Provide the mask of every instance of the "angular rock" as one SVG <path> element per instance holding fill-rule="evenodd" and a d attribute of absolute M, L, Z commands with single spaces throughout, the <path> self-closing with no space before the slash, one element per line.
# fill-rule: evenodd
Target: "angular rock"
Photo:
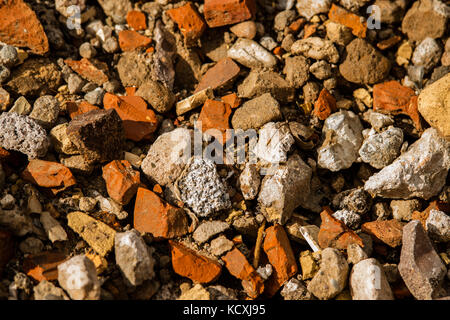
<path fill-rule="evenodd" d="M 386 198 L 394 198 L 409 199 L 415 197 L 419 197 L 427 199 L 439 193 L 445 182 L 445 178 L 450 167 L 449 144 L 434 128 L 429 128 L 422 134 L 421 138 L 414 143 L 409 147 L 408 151 L 399 156 L 394 162 L 369 178 L 365 184 L 364 189 L 374 197 L 378 196 Z"/>
<path fill-rule="evenodd" d="M 116 262 L 128 283 L 133 286 L 137 286 L 141 284 L 145 281 L 153 278 L 155 274 L 154 271 L 154 266 L 155 262 L 149 253 L 148 247 L 145 242 L 136 230 L 131 230 L 129 231 L 116 233 L 114 243 L 115 241 L 115 256 Z"/>
<path fill-rule="evenodd" d="M 439 62 L 442 54 L 442 49 L 438 43 L 430 37 L 426 37 L 415 49 L 412 58 L 412 63 L 416 66 L 423 66 L 424 70 L 426 73 L 433 69 Z"/>
<path fill-rule="evenodd" d="M 173 106 L 175 102 L 175 97 L 171 90 L 162 83 L 158 81 L 147 80 L 140 84 L 139 88 L 134 95 L 144 98 L 154 109 L 160 113 L 165 113 L 169 111 Z"/>
<path fill-rule="evenodd" d="M 384 272 L 383 268 L 375 258 L 369 258 L 361 261 L 353 266 L 350 276 L 349 284 L 352 297 L 353 300 L 394 300 L 393 294 Z"/>
<path fill-rule="evenodd" d="M 309 75 L 309 65 L 306 58 L 302 56 L 295 56 L 291 57 L 287 57 L 285 61 L 285 65 L 282 72 L 286 75 L 286 79 L 294 88 L 299 88 L 305 84 L 308 79 Z"/>
<path fill-rule="evenodd" d="M 264 163 L 276 164 L 287 161 L 287 154 L 294 142 L 294 138 L 292 137 L 288 124 L 281 122 L 276 123 L 274 122 L 269 122 L 262 127 L 259 131 L 259 138 L 257 143 L 252 152 Z"/>
<path fill-rule="evenodd" d="M 142 11 L 133 10 L 128 12 L 126 17 L 127 23 L 130 27 L 137 31 L 147 29 L 146 15 Z"/>
<path fill-rule="evenodd" d="M 103 167 L 103 174 L 102 176 L 105 181 L 106 185 L 107 191 L 110 197 L 121 205 L 125 205 L 129 203 L 132 198 L 136 193 L 140 184 L 140 173 L 132 169 L 131 165 L 128 161 L 124 160 L 114 160 Z"/>
<path fill-rule="evenodd" d="M 56 241 L 65 241 L 68 239 L 67 234 L 63 228 L 56 219 L 55 219 L 51 216 L 49 212 L 42 212 L 40 217 L 40 221 L 44 229 L 45 230 L 50 241 L 53 243 Z"/>
<path fill-rule="evenodd" d="M 123 52 L 117 64 L 117 70 L 118 74 L 123 86 L 129 87 L 131 86 L 135 86 L 139 87 L 151 77 L 151 66 L 152 60 L 145 54 L 138 51 Z"/>
<path fill-rule="evenodd" d="M 100 300 L 101 287 L 94 264 L 91 260 L 84 255 L 77 255 L 65 262 L 58 265 L 58 283 L 69 295 L 74 300 Z"/>
<path fill-rule="evenodd" d="M 201 79 L 194 92 L 194 94 L 206 89 L 210 88 L 212 90 L 219 90 L 229 88 L 233 83 L 236 78 L 239 74 L 241 68 L 230 58 L 224 58 L 219 61 L 204 74 Z"/>
<path fill-rule="evenodd" d="M 243 197 L 247 200 L 251 200 L 255 199 L 258 194 L 259 189 L 261 180 L 259 172 L 255 165 L 247 163 L 244 169 L 241 173 L 239 177 L 240 187 Z"/>
<path fill-rule="evenodd" d="M 367 254 L 359 245 L 354 243 L 350 243 L 347 247 L 347 259 L 348 263 L 355 265 L 361 261 L 369 258 Z"/>
<path fill-rule="evenodd" d="M 342 8 L 334 4 L 333 4 L 328 14 L 329 19 L 334 22 L 341 24 L 351 29 L 353 34 L 354 35 L 360 38 L 365 38 L 367 30 L 367 24 L 363 18 L 353 13 L 349 12 Z"/>
<path fill-rule="evenodd" d="M 325 60 L 331 63 L 337 63 L 339 60 L 339 54 L 336 48 L 331 41 L 327 40 L 317 37 L 310 37 L 306 39 L 298 40 L 294 42 L 291 48 L 291 53 L 296 55 L 301 54 L 309 58 L 320 60 Z"/>
<path fill-rule="evenodd" d="M 268 51 L 256 42 L 252 40 L 243 38 L 239 38 L 234 44 L 227 52 L 228 57 L 233 59 L 243 65 L 249 68 L 271 68 L 275 66 L 277 62 L 277 58 Z"/>
<path fill-rule="evenodd" d="M 64 60 L 64 61 L 69 67 L 83 78 L 98 85 L 101 85 L 108 81 L 108 78 L 104 71 L 107 67 L 106 64 L 97 61 L 93 61 L 83 58 L 80 61 L 68 59 Z"/>
<path fill-rule="evenodd" d="M 430 212 L 425 224 L 426 225 L 426 229 L 431 238 L 440 242 L 450 242 L 450 216 L 449 216 L 443 212 L 438 210 L 432 209 Z"/>
<path fill-rule="evenodd" d="M 47 137 L 46 131 L 32 119 L 27 116 L 22 116 L 15 113 L 2 113 L 0 116 L 0 146 L 6 149 L 18 151 L 27 155 L 29 159 L 33 159 L 45 156 L 49 147 L 50 143 Z"/>
<path fill-rule="evenodd" d="M 333 217 L 341 221 L 347 226 L 352 229 L 357 229 L 359 226 L 361 222 L 361 216 L 358 214 L 350 210 L 342 209 L 344 210 L 339 210 L 334 213 Z"/>
<path fill-rule="evenodd" d="M 180 30 L 188 43 L 191 43 L 196 40 L 199 39 L 206 28 L 206 25 L 202 17 L 198 12 L 195 6 L 190 1 L 184 5 L 180 7 L 168 10 L 167 13 L 170 17 L 170 18 L 176 22 Z"/>
<path fill-rule="evenodd" d="M 398 269 L 402 278 L 409 290 L 416 299 L 421 300 L 430 300 L 436 298 L 440 287 L 447 271 L 439 256 L 435 250 L 420 222 L 414 219 L 403 228 L 403 242 Z"/>
<path fill-rule="evenodd" d="M 69 300 L 69 296 L 68 298 L 66 294 L 61 288 L 55 286 L 53 283 L 46 280 L 43 280 L 37 285 L 33 288 L 34 298 L 36 300 Z"/>
<path fill-rule="evenodd" d="M 151 43 L 151 39 L 133 30 L 121 30 L 118 35 L 119 45 L 123 52 L 124 51 L 134 51 L 134 50 L 147 47 Z"/>
<path fill-rule="evenodd" d="M 40 125 L 46 129 L 50 129 L 53 127 L 57 120 L 60 110 L 59 102 L 55 97 L 49 95 L 38 97 L 35 102 L 32 110 L 28 117 L 33 119 Z"/>
<path fill-rule="evenodd" d="M 190 96 L 176 103 L 176 112 L 178 116 L 179 116 L 196 108 L 204 104 L 207 99 L 214 99 L 214 94 L 212 89 L 208 87 L 209 88 L 201 90 Z"/>
<path fill-rule="evenodd" d="M 358 157 L 358 151 L 362 143 L 363 139 L 361 132 L 363 128 L 359 119 L 352 111 L 341 111 L 333 114 L 326 119 L 322 131 L 325 139 L 322 145 L 318 150 L 318 165 L 323 168 L 326 168 L 334 172 L 344 169 L 349 168 Z"/>
<path fill-rule="evenodd" d="M 319 14 L 320 13 L 327 13 L 330 8 L 332 1 L 330 0 L 298 0 L 296 6 L 297 9 L 300 15 L 304 17 L 309 20 L 314 16 Z"/>
<path fill-rule="evenodd" d="M 44 188 L 53 188 L 52 191 L 57 192 L 65 190 L 67 188 L 76 184 L 75 178 L 70 170 L 66 167 L 60 163 L 41 160 L 31 160 L 28 165 L 26 169 L 22 172 L 22 176 L 25 180 Z"/>
<path fill-rule="evenodd" d="M 317 116 L 320 120 L 326 120 L 331 114 L 337 110 L 336 103 L 336 99 L 329 93 L 327 89 L 324 88 L 320 93 L 318 98 L 314 105 L 314 107 L 313 114 Z"/>
<path fill-rule="evenodd" d="M 270 93 L 274 98 L 282 102 L 290 102 L 294 100 L 295 94 L 295 89 L 282 77 L 278 73 L 270 71 L 264 71 L 260 72 L 256 71 L 252 71 L 244 80 L 238 87 L 238 93 L 240 97 L 245 98 L 250 98 L 262 95 L 266 93 Z"/>
<path fill-rule="evenodd" d="M 127 12 L 131 11 L 132 7 L 132 2 L 128 0 L 100 0 L 98 1 L 103 10 L 106 15 L 112 18 L 115 23 L 125 23 L 126 19 Z"/>
<path fill-rule="evenodd" d="M 390 204 L 390 205 L 394 219 L 406 221 L 410 221 L 412 218 L 413 211 L 420 210 L 421 207 L 420 202 L 418 199 L 412 199 L 410 200 L 392 200 Z"/>
<path fill-rule="evenodd" d="M 393 248 L 402 245 L 402 231 L 405 224 L 395 219 L 391 220 L 378 220 L 365 223 L 362 225 L 361 230 L 366 233 L 372 236 L 376 241 L 385 243 L 386 244 Z"/>
<path fill-rule="evenodd" d="M 70 155 L 78 154 L 78 151 L 76 147 L 69 138 L 67 134 L 67 128 L 69 124 L 68 123 L 64 123 L 54 127 L 51 131 L 49 135 L 53 146 L 57 152 L 65 154 Z"/>
<path fill-rule="evenodd" d="M 236 23 L 252 18 L 256 12 L 256 4 L 254 0 L 206 0 L 204 6 L 204 13 L 205 19 L 209 27 L 213 28 Z"/>
<path fill-rule="evenodd" d="M 225 231 L 229 228 L 229 224 L 225 222 L 217 220 L 213 220 L 215 221 L 206 221 L 200 224 L 195 230 L 193 234 L 193 239 L 197 242 L 201 244 L 207 241 L 214 236 Z"/>
<path fill-rule="evenodd" d="M 201 111 L 195 126 L 205 133 L 211 136 L 215 137 L 216 140 L 223 145 L 231 138 L 231 134 L 227 131 L 230 129 L 229 118 L 231 114 L 231 107 L 229 104 L 219 101 L 208 99 L 205 103 Z"/>
<path fill-rule="evenodd" d="M 234 244 L 233 242 L 229 240 L 223 235 L 220 236 L 212 240 L 210 243 L 211 252 L 216 256 L 220 256 L 226 252 L 231 250 L 233 248 Z"/>

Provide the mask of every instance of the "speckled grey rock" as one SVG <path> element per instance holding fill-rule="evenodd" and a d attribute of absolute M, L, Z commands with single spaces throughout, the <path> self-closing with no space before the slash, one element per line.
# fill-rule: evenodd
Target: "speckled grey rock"
<path fill-rule="evenodd" d="M 193 236 L 194 240 L 201 244 L 207 241 L 214 236 L 225 231 L 226 230 L 230 228 L 229 224 L 223 221 L 216 220 L 214 221 L 206 221 L 200 224 L 196 229 L 193 234 Z"/>
<path fill-rule="evenodd" d="M 60 105 L 58 100 L 54 97 L 50 95 L 46 95 L 38 98 L 34 103 L 33 108 L 29 116 L 35 120 L 39 124 L 46 129 L 51 129 L 56 122 L 60 111 Z"/>
<path fill-rule="evenodd" d="M 440 242 L 450 242 L 450 216 L 449 216 L 443 212 L 438 210 L 432 209 L 426 221 L 426 227 L 427 231 L 431 238 Z"/>
<path fill-rule="evenodd" d="M 399 155 L 401 146 L 403 142 L 403 132 L 400 128 L 390 127 L 381 133 L 374 133 L 365 139 L 359 151 L 362 161 L 368 163 L 373 167 L 379 169 L 383 168 L 391 163 Z"/>
<path fill-rule="evenodd" d="M 178 182 L 178 187 L 181 193 L 181 199 L 187 206 L 191 208 L 196 215 L 200 217 L 206 217 L 211 215 L 218 211 L 229 208 L 231 206 L 231 202 L 225 186 L 222 182 L 217 172 L 214 162 L 209 159 L 197 157 L 192 157 L 189 163 L 185 173 Z"/>
<path fill-rule="evenodd" d="M 434 248 L 419 220 L 413 220 L 403 227 L 402 246 L 400 260 L 398 267 L 400 274 L 409 290 L 416 299 L 423 300 L 427 300 L 434 299 L 438 293 L 442 282 L 447 272 L 446 268 Z"/>
<path fill-rule="evenodd" d="M 363 260 L 367 259 L 368 257 L 367 253 L 357 244 L 355 243 L 350 243 L 347 247 L 347 259 L 348 263 L 354 264 L 354 265 L 358 263 Z"/>
<path fill-rule="evenodd" d="M 357 229 L 361 223 L 361 216 L 356 213 L 350 210 L 342 209 L 344 210 L 339 210 L 335 212 L 332 216 L 341 221 L 350 228 L 353 229 Z"/>
<path fill-rule="evenodd" d="M 439 44 L 433 38 L 427 37 L 416 47 L 413 54 L 412 59 L 413 64 L 417 66 L 423 66 L 426 73 L 439 63 L 443 51 Z"/>
<path fill-rule="evenodd" d="M 4 46 L 0 46 L 0 65 L 4 65 L 9 68 L 10 67 L 14 66 L 19 59 L 18 53 L 15 47 L 10 45 L 2 45 Z"/>
<path fill-rule="evenodd" d="M 261 68 L 265 67 L 270 68 L 276 65 L 277 60 L 273 54 L 272 54 L 255 41 L 248 39 L 243 38 L 239 38 L 229 50 L 228 49 L 227 55 L 241 64 L 249 68 Z"/>
<path fill-rule="evenodd" d="M 145 281 L 153 278 L 155 274 L 154 271 L 154 266 L 155 262 L 151 255 L 145 242 L 136 230 L 132 230 L 115 234 L 115 254 L 116 262 L 127 282 L 133 286 L 137 286 L 141 284 Z"/>
<path fill-rule="evenodd" d="M 388 115 L 372 111 L 373 110 L 367 110 L 363 115 L 364 120 L 365 120 L 370 123 L 370 124 L 374 130 L 379 131 L 383 128 L 394 124 L 394 120 Z"/>
<path fill-rule="evenodd" d="M 429 128 L 422 134 L 421 138 L 411 145 L 407 152 L 398 157 L 394 162 L 369 178 L 366 182 L 364 188 L 367 191 L 373 196 L 378 196 L 386 198 L 392 198 L 409 199 L 415 197 L 420 197 L 426 200 L 439 193 L 445 183 L 447 173 L 450 167 L 450 142 L 446 141 L 434 128 Z"/>
<path fill-rule="evenodd" d="M 58 283 L 69 295 L 74 300 L 99 300 L 100 298 L 101 287 L 100 282 L 97 276 L 97 272 L 94 264 L 85 254 L 80 254 L 58 265 Z"/>
<path fill-rule="evenodd" d="M 351 272 L 349 282 L 351 295 L 353 300 L 394 300 L 394 297 L 388 281 L 384 272 L 383 268 L 375 258 L 369 258 L 361 261 L 354 265 Z"/>
<path fill-rule="evenodd" d="M 298 40 L 294 42 L 291 48 L 291 53 L 296 54 L 302 54 L 306 57 L 318 60 L 325 60 L 331 63 L 337 63 L 339 60 L 339 53 L 334 45 L 331 41 L 327 40 L 317 37 L 310 37 L 306 39 Z"/>
<path fill-rule="evenodd" d="M 318 164 L 320 167 L 328 169 L 332 171 L 337 171 L 349 168 L 358 157 L 358 151 L 363 141 L 362 132 L 363 127 L 362 126 L 358 116 L 351 111 L 340 111 L 329 116 L 325 121 L 322 132 L 325 139 L 318 151 Z"/>
<path fill-rule="evenodd" d="M 31 118 L 27 116 L 22 116 L 15 113 L 2 113 L 0 116 L 0 146 L 8 150 L 15 150 L 23 153 L 27 155 L 29 159 L 33 159 L 46 156 L 47 151 L 50 144 L 45 130 Z"/>

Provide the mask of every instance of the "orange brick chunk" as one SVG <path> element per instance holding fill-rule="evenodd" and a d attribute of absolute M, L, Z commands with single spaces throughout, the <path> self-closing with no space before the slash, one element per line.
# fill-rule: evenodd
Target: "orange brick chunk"
<path fill-rule="evenodd" d="M 58 276 L 58 272 L 57 268 L 59 264 L 63 263 L 66 259 L 66 255 L 61 252 L 55 251 L 47 251 L 36 254 L 28 256 L 24 261 L 22 267 L 25 273 L 29 276 L 40 282 L 41 281 L 46 280 L 48 281 L 57 280 Z"/>
<path fill-rule="evenodd" d="M 135 195 L 140 184 L 140 173 L 132 168 L 131 164 L 126 160 L 114 160 L 103 167 L 103 179 L 105 180 L 108 194 L 112 199 L 121 204 L 124 205 L 128 204 L 131 199 Z"/>
<path fill-rule="evenodd" d="M 104 71 L 107 67 L 105 63 L 101 62 L 92 63 L 91 61 L 86 58 L 82 58 L 80 61 L 67 59 L 63 61 L 75 72 L 85 79 L 98 85 L 101 85 L 109 80 Z"/>
<path fill-rule="evenodd" d="M 393 80 L 375 85 L 373 89 L 373 106 L 374 110 L 382 113 L 403 114 L 409 116 L 413 121 L 416 129 L 421 130 L 422 128 L 417 107 L 417 96 L 415 96 L 414 90 L 410 88 L 401 85 L 399 82 Z"/>
<path fill-rule="evenodd" d="M 151 39 L 145 36 L 143 36 L 137 32 L 132 30 L 124 30 L 119 32 L 119 44 L 120 48 L 124 51 L 132 51 L 138 48 L 145 47 L 146 47 L 151 43 Z"/>
<path fill-rule="evenodd" d="M 219 101 L 208 99 L 205 103 L 201 111 L 200 115 L 198 119 L 199 124 L 201 121 L 202 131 L 206 132 L 208 129 L 210 134 L 216 138 L 223 145 L 227 140 L 227 134 L 226 130 L 230 128 L 229 123 L 229 118 L 231 114 L 231 108 L 229 104 Z"/>
<path fill-rule="evenodd" d="M 205 0 L 204 7 L 204 13 L 205 19 L 209 27 L 218 27 L 226 25 L 233 24 L 244 21 L 250 19 L 255 16 L 256 10 L 256 5 L 255 0 Z"/>
<path fill-rule="evenodd" d="M 250 298 L 257 298 L 264 290 L 264 284 L 262 278 L 258 275 L 253 267 L 247 260 L 245 256 L 236 248 L 226 254 L 222 259 L 225 263 L 226 267 L 231 274 L 242 281 L 242 285 L 244 289 Z"/>
<path fill-rule="evenodd" d="M 171 247 L 172 265 L 175 273 L 199 283 L 209 283 L 218 279 L 221 273 L 221 265 L 216 261 L 201 255 L 193 250 L 180 243 L 173 241 L 168 241 Z"/>
<path fill-rule="evenodd" d="M 60 163 L 41 160 L 34 159 L 30 161 L 26 169 L 23 171 L 22 176 L 25 180 L 35 184 L 41 187 L 50 188 L 56 193 L 76 184 L 76 181 L 71 171 L 66 167 Z"/>
<path fill-rule="evenodd" d="M 270 263 L 274 269 L 272 274 L 268 280 L 266 292 L 269 296 L 273 296 L 283 284 L 299 271 L 289 240 L 285 231 L 281 225 L 275 224 L 275 225 L 266 229 L 266 234 L 263 245 L 263 249 L 267 256 Z"/>
<path fill-rule="evenodd" d="M 220 88 L 225 87 L 231 84 L 239 74 L 240 70 L 239 66 L 230 58 L 224 58 L 218 62 L 215 66 L 209 69 L 203 76 L 194 93 L 198 92 L 209 87 L 214 90 Z"/>
<path fill-rule="evenodd" d="M 405 224 L 395 219 L 382 221 L 382 220 L 373 221 L 365 223 L 361 226 L 361 230 L 366 233 L 370 234 L 376 241 L 385 243 L 386 244 L 393 248 L 401 245 L 402 241 L 402 230 L 404 225 Z"/>
<path fill-rule="evenodd" d="M 320 120 L 324 120 L 328 118 L 331 114 L 337 110 L 335 98 L 329 93 L 327 89 L 324 88 L 320 93 L 318 99 L 315 104 L 313 112 Z"/>
<path fill-rule="evenodd" d="M 162 239 L 168 239 L 177 237 L 186 234 L 188 230 L 188 221 L 183 209 L 171 205 L 163 200 L 153 192 L 144 188 L 138 188 L 134 212 L 134 228 L 142 233 L 151 233 L 155 238 Z"/>
<path fill-rule="evenodd" d="M 356 36 L 360 38 L 366 38 L 367 25 L 363 18 L 340 7 L 334 4 L 332 4 L 331 8 L 328 14 L 330 20 L 348 27 L 348 28 L 352 29 L 352 33 Z"/>
<path fill-rule="evenodd" d="M 187 41 L 191 42 L 199 39 L 206 28 L 206 25 L 196 8 L 190 1 L 184 5 L 178 8 L 168 10 L 167 13 L 171 19 L 176 22 L 181 32 L 184 36 Z"/>
<path fill-rule="evenodd" d="M 125 132 L 126 138 L 135 141 L 139 141 L 146 138 L 157 129 L 158 121 L 155 114 L 151 109 L 147 109 L 147 104 L 143 98 L 136 96 L 117 96 L 106 92 L 103 99 L 104 109 L 115 109 L 122 121 Z"/>
<path fill-rule="evenodd" d="M 0 1 L 0 41 L 13 46 L 30 48 L 33 53 L 43 55 L 49 51 L 49 46 L 48 39 L 44 30 L 34 11 L 22 0 L 11 0 L 9 1 Z"/>
<path fill-rule="evenodd" d="M 83 101 L 79 103 L 71 101 L 68 101 L 66 107 L 67 113 L 68 113 L 71 119 L 79 115 L 87 112 L 92 110 L 96 110 L 100 109 L 97 106 L 93 105 L 86 101 Z"/>
<path fill-rule="evenodd" d="M 140 11 L 132 10 L 127 13 L 127 17 L 126 18 L 128 25 L 136 31 L 143 30 L 147 29 L 146 17 L 144 13 Z"/>

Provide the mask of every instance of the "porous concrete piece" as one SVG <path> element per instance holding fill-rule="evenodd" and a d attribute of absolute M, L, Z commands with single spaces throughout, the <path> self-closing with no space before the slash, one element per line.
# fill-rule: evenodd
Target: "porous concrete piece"
<path fill-rule="evenodd" d="M 443 212 L 438 210 L 432 209 L 430 212 L 425 224 L 426 225 L 426 229 L 431 238 L 440 242 L 450 242 L 450 216 L 449 216 Z"/>
<path fill-rule="evenodd" d="M 262 212 L 270 222 L 275 222 L 283 224 L 290 218 L 294 209 L 303 203 L 306 202 L 310 191 L 310 185 L 312 173 L 312 169 L 302 160 L 297 153 L 288 158 L 287 164 L 278 164 L 269 174 L 265 176 L 262 182 L 258 199 Z"/>
<path fill-rule="evenodd" d="M 145 175 L 151 180 L 163 186 L 167 185 L 174 182 L 182 172 L 191 156 L 191 146 L 193 139 L 193 131 L 185 128 L 178 128 L 160 135 L 151 146 L 145 159 L 142 161 L 141 168 Z"/>
<path fill-rule="evenodd" d="M 361 223 L 361 219 L 360 215 L 350 210 L 344 209 L 343 210 L 339 210 L 335 212 L 332 216 L 341 221 L 350 228 L 353 229 L 357 229 Z"/>
<path fill-rule="evenodd" d="M 332 248 L 325 248 L 321 254 L 321 261 L 319 270 L 308 285 L 307 288 L 313 295 L 322 300 L 326 300 L 331 299 L 338 295 L 345 287 L 347 283 L 347 279 L 349 271 L 349 267 L 347 262 L 338 249 Z"/>
<path fill-rule="evenodd" d="M 317 60 L 325 60 L 330 63 L 337 63 L 339 60 L 339 53 L 334 45 L 331 41 L 327 40 L 317 37 L 309 37 L 309 38 L 298 40 L 291 45 L 291 53 L 296 55 L 301 54 L 309 58 Z"/>
<path fill-rule="evenodd" d="M 393 294 L 384 272 L 383 268 L 375 258 L 369 258 L 361 261 L 354 265 L 351 272 L 349 282 L 351 294 L 353 300 L 394 300 Z"/>
<path fill-rule="evenodd" d="M 148 247 L 140 235 L 136 230 L 131 230 L 124 232 L 116 233 L 114 241 L 115 243 L 115 254 L 116 262 L 127 282 L 133 286 L 137 286 L 141 284 L 145 281 L 153 278 L 155 274 L 154 271 L 154 266 L 155 262 L 149 253 Z"/>
<path fill-rule="evenodd" d="M 277 60 L 274 55 L 273 55 L 259 44 L 252 40 L 243 38 L 239 38 L 234 44 L 227 52 L 228 57 L 233 59 L 243 65 L 249 68 L 264 68 L 262 67 L 270 68 L 276 66 Z"/>
<path fill-rule="evenodd" d="M 430 300 L 435 298 L 438 291 L 447 272 L 446 268 L 433 246 L 419 220 L 413 220 L 406 225 L 403 229 L 403 243 L 401 251 L 400 260 L 398 267 L 400 274 L 409 290 L 416 299 L 421 300 Z"/>
<path fill-rule="evenodd" d="M 445 183 L 447 173 L 450 167 L 450 142 L 446 141 L 434 128 L 429 128 L 422 134 L 421 138 L 411 145 L 408 150 L 400 156 L 391 164 L 385 167 L 380 171 L 369 178 L 364 185 L 364 189 L 374 197 L 379 196 L 384 198 L 405 199 L 409 199 L 415 197 L 420 197 L 426 200 L 439 193 Z"/>
<path fill-rule="evenodd" d="M 262 127 L 259 131 L 259 139 L 253 150 L 254 154 L 264 163 L 268 163 L 275 164 L 287 161 L 287 154 L 294 142 L 294 139 L 291 134 L 288 124 L 283 122 L 269 122 Z"/>
<path fill-rule="evenodd" d="M 29 159 L 33 159 L 45 156 L 49 147 L 50 143 L 47 137 L 46 131 L 38 124 L 34 120 L 27 116 L 18 115 L 17 113 L 2 113 L 0 116 L 0 146 L 8 150 L 15 150 L 27 155 Z"/>
<path fill-rule="evenodd" d="M 358 151 L 363 141 L 362 132 L 363 128 L 358 116 L 351 111 L 347 111 L 341 110 L 341 111 L 333 114 L 326 119 L 322 131 L 325 139 L 318 151 L 318 164 L 320 167 L 328 169 L 332 171 L 337 171 L 349 168 L 358 157 Z"/>
<path fill-rule="evenodd" d="M 100 298 L 101 287 L 100 282 L 97 276 L 97 272 L 94 263 L 85 255 L 81 254 L 73 257 L 70 259 L 58 265 L 58 283 L 69 295 L 72 300 L 99 300 Z"/>
<path fill-rule="evenodd" d="M 181 199 L 186 205 L 192 209 L 197 216 L 202 217 L 206 217 L 211 215 L 218 211 L 229 208 L 231 206 L 231 202 L 225 186 L 222 182 L 217 172 L 214 162 L 210 159 L 197 157 L 192 157 L 188 165 L 185 174 L 178 180 L 178 187 L 181 193 Z"/>
<path fill-rule="evenodd" d="M 207 241 L 214 236 L 225 231 L 230 227 L 228 223 L 222 221 L 216 220 L 214 221 L 206 221 L 200 224 L 196 229 L 193 234 L 193 237 L 195 241 L 201 244 Z"/>
<path fill-rule="evenodd" d="M 362 161 L 368 163 L 374 168 L 381 169 L 390 164 L 396 159 L 400 152 L 403 141 L 403 132 L 400 128 L 390 127 L 382 132 L 369 135 L 364 141 L 359 151 Z"/>

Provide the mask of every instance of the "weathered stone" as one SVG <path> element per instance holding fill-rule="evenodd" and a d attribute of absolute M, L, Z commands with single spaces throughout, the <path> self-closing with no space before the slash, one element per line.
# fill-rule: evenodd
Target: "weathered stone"
<path fill-rule="evenodd" d="M 0 210 L 0 226 L 4 226 L 9 230 L 15 235 L 19 236 L 23 236 L 29 233 L 33 230 L 33 224 L 32 220 L 29 215 L 24 212 L 18 208 L 15 208 L 11 210 Z"/>
<path fill-rule="evenodd" d="M 386 198 L 394 198 L 409 199 L 415 197 L 419 197 L 427 199 L 439 193 L 445 182 L 445 178 L 450 167 L 449 144 L 434 128 L 429 128 L 422 134 L 421 138 L 409 147 L 408 151 L 399 156 L 394 162 L 369 178 L 366 182 L 364 188 L 367 191 L 373 196 L 378 196 Z"/>
<path fill-rule="evenodd" d="M 108 0 L 100 0 L 98 1 L 103 10 L 106 15 L 112 18 L 115 23 L 124 23 L 126 22 L 126 18 L 127 12 L 131 11 L 132 9 L 132 2 L 128 0 L 112 0 L 114 1 Z"/>
<path fill-rule="evenodd" d="M 296 54 L 302 54 L 307 57 L 318 60 L 325 60 L 330 63 L 337 63 L 339 60 L 339 53 L 336 48 L 331 41 L 327 40 L 317 37 L 310 37 L 306 39 L 298 40 L 292 45 L 291 49 L 291 53 Z"/>
<path fill-rule="evenodd" d="M 193 239 L 199 243 L 203 243 L 207 241 L 214 236 L 225 231 L 229 228 L 229 224 L 225 222 L 217 220 L 213 221 L 206 221 L 200 224 L 196 229 L 193 234 Z"/>
<path fill-rule="evenodd" d="M 44 229 L 45 230 L 50 241 L 54 243 L 56 241 L 65 241 L 68 239 L 67 234 L 63 228 L 58 221 L 51 216 L 49 212 L 42 212 L 40 216 L 40 221 Z"/>
<path fill-rule="evenodd" d="M 234 243 L 226 238 L 224 235 L 222 235 L 212 240 L 210 244 L 211 251 L 214 255 L 219 256 L 232 249 L 234 245 Z"/>
<path fill-rule="evenodd" d="M 330 8 L 332 1 L 330 0 L 298 0 L 296 6 L 297 9 L 300 15 L 304 17 L 309 20 L 314 16 L 319 14 L 320 13 L 327 13 Z"/>
<path fill-rule="evenodd" d="M 34 299 L 37 300 L 69 300 L 69 296 L 68 298 L 66 294 L 61 288 L 56 287 L 53 283 L 46 280 L 43 280 L 37 285 L 33 288 L 34 294 Z"/>
<path fill-rule="evenodd" d="M 400 262 L 398 266 L 400 274 L 409 290 L 416 299 L 423 300 L 435 299 L 446 273 L 446 269 L 439 256 L 435 250 L 420 222 L 414 219 L 403 228 L 403 244 L 400 257 Z"/>
<path fill-rule="evenodd" d="M 425 226 L 426 224 L 426 229 L 431 238 L 440 242 L 450 242 L 450 216 L 449 216 L 443 212 L 438 210 L 432 209 L 426 221 Z"/>
<path fill-rule="evenodd" d="M 264 163 L 275 164 L 287 161 L 287 154 L 294 142 L 294 139 L 290 132 L 289 126 L 285 123 L 279 122 L 277 123 L 273 122 L 269 122 L 262 127 L 259 131 L 259 139 L 252 152 Z"/>
<path fill-rule="evenodd" d="M 295 56 L 291 57 L 287 57 L 285 61 L 285 65 L 282 72 L 286 75 L 286 79 L 294 88 L 299 88 L 305 84 L 308 79 L 309 75 L 309 65 L 306 58 L 302 56 Z"/>
<path fill-rule="evenodd" d="M 412 199 L 410 200 L 392 200 L 390 203 L 390 208 L 391 208 L 394 219 L 406 221 L 411 221 L 413 212 L 420 209 L 420 201 L 417 199 Z"/>
<path fill-rule="evenodd" d="M 251 200 L 255 199 L 258 194 L 259 189 L 261 180 L 260 175 L 258 170 L 254 164 L 247 163 L 244 169 L 241 173 L 239 177 L 240 187 L 243 197 L 247 200 Z"/>
<path fill-rule="evenodd" d="M 165 113 L 171 110 L 175 102 L 175 97 L 171 90 L 162 83 L 158 81 L 147 80 L 141 84 L 140 84 L 139 88 L 134 95 L 144 98 L 154 109 L 160 113 Z"/>
<path fill-rule="evenodd" d="M 351 272 L 349 282 L 351 294 L 353 300 L 394 300 L 393 294 L 384 272 L 383 268 L 375 258 L 369 258 L 361 261 L 354 265 Z"/>
<path fill-rule="evenodd" d="M 49 135 L 53 146 L 57 152 L 66 154 L 71 155 L 78 154 L 78 150 L 71 140 L 67 134 L 67 128 L 69 124 L 68 123 L 64 123 L 54 127 L 51 131 Z"/>
<path fill-rule="evenodd" d="M 361 219 L 360 215 L 350 210 L 342 209 L 344 210 L 339 210 L 334 213 L 333 217 L 343 222 L 347 226 L 352 229 L 357 229 L 361 223 Z"/>
<path fill-rule="evenodd" d="M 439 63 L 442 53 L 442 49 L 439 45 L 433 38 L 427 37 L 415 48 L 411 61 L 413 62 L 415 66 L 423 66 L 426 73 L 428 72 Z"/>
<path fill-rule="evenodd" d="M 270 68 L 276 66 L 277 60 L 274 55 L 273 55 L 256 42 L 252 40 L 243 38 L 239 38 L 231 48 L 227 52 L 228 57 L 233 59 L 245 66 L 249 68 L 264 68 L 262 67 Z"/>
<path fill-rule="evenodd" d="M 368 257 L 367 253 L 357 244 L 355 243 L 350 243 L 347 247 L 347 259 L 348 263 L 355 265 L 361 261 L 367 259 Z"/>

